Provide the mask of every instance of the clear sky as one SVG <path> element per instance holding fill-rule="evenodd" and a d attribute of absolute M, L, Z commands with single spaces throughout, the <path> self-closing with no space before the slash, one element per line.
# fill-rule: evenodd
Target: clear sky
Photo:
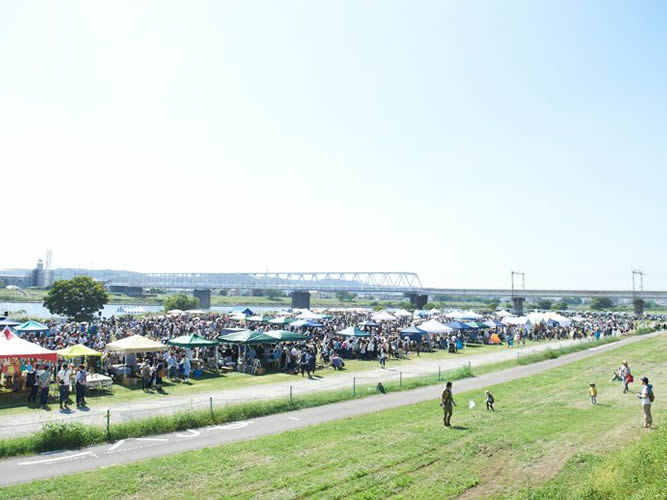
<path fill-rule="evenodd" d="M 511 269 L 525 271 L 527 287 L 630 288 L 633 267 L 646 271 L 646 289 L 667 289 L 667 202 L 667 6 L 664 2 L 408 1 L 136 1 L 94 2 L 0 2 L 0 160 L 3 234 L 0 267 L 30 267 L 52 247 L 55 265 L 168 272 L 394 270 L 418 271 L 425 285 L 447 287 L 509 287 Z"/>

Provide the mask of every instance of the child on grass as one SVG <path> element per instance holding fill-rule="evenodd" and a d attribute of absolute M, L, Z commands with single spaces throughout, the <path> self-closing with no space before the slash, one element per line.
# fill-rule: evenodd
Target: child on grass
<path fill-rule="evenodd" d="M 592 382 L 589 387 L 589 392 L 590 400 L 592 405 L 596 405 L 596 401 L 597 393 L 596 385 Z"/>

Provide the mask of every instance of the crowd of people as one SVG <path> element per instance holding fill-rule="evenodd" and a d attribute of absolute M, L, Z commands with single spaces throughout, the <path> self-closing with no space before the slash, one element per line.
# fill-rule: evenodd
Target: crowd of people
<path fill-rule="evenodd" d="M 499 341 L 508 347 L 527 341 L 571 339 L 626 334 L 637 327 L 636 320 L 629 316 L 610 314 L 587 314 L 564 326 L 555 322 L 513 324 L 496 322 L 495 327 L 480 327 L 482 323 L 445 333 L 434 333 L 418 338 L 402 335 L 401 330 L 429 319 L 447 320 L 443 315 L 399 316 L 390 321 L 373 322 L 370 311 L 356 309 L 323 313 L 317 317 L 316 324 L 294 327 L 259 321 L 241 320 L 235 315 L 210 313 L 134 317 L 130 316 L 116 316 L 89 322 L 71 322 L 49 321 L 47 332 L 22 334 L 24 339 L 55 351 L 80 343 L 103 353 L 102 357 L 89 357 L 78 367 L 69 366 L 62 375 L 68 386 L 77 387 L 71 379 L 81 373 L 100 373 L 115 377 L 114 367 L 122 364 L 124 373 L 136 376 L 144 389 L 161 391 L 164 379 L 189 381 L 194 365 L 200 366 L 200 358 L 215 359 L 219 365 L 245 371 L 258 360 L 263 369 L 311 376 L 319 366 L 344 369 L 346 360 L 353 359 L 379 362 L 383 368 L 388 361 L 439 348 L 454 353 L 471 343 L 485 344 Z M 241 346 L 233 343 L 195 350 L 172 347 L 166 352 L 124 355 L 104 350 L 108 343 L 133 335 L 141 335 L 164 343 L 176 337 L 193 333 L 212 341 L 240 327 L 262 332 L 274 329 L 297 330 L 307 335 L 307 341 Z M 4 386 L 19 390 L 39 386 L 39 380 L 48 377 L 59 383 L 57 376 L 66 365 L 39 367 L 16 360 L 1 361 Z M 349 327 L 360 328 L 364 336 L 345 336 L 337 333 Z M 489 314 L 484 319 L 490 319 L 495 315 Z M 31 385 L 33 378 L 38 382 Z"/>

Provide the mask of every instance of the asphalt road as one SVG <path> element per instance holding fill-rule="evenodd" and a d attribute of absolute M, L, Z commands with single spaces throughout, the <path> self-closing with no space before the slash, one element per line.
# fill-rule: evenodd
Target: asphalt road
<path fill-rule="evenodd" d="M 31 481 L 138 461 L 161 456 L 248 440 L 344 418 L 348 418 L 430 400 L 438 399 L 442 389 L 441 384 L 414 390 L 376 396 L 222 425 L 212 426 L 175 433 L 123 440 L 73 451 L 48 453 L 32 456 L 24 456 L 0 461 L 0 486 Z M 509 369 L 455 382 L 454 393 L 484 388 L 536 374 L 630 344 L 660 335 L 665 332 L 627 338 L 621 341 L 592 348 L 555 359 Z"/>

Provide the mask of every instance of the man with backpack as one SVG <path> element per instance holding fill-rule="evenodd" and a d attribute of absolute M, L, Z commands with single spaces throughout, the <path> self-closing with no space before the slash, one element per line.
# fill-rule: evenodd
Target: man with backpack
<path fill-rule="evenodd" d="M 654 401 L 655 397 L 653 392 L 653 388 L 651 384 L 649 384 L 649 379 L 643 376 L 641 380 L 642 386 L 641 392 L 636 395 L 640 400 L 642 405 L 644 416 L 644 423 L 645 428 L 651 428 L 652 422 L 651 405 Z"/>

